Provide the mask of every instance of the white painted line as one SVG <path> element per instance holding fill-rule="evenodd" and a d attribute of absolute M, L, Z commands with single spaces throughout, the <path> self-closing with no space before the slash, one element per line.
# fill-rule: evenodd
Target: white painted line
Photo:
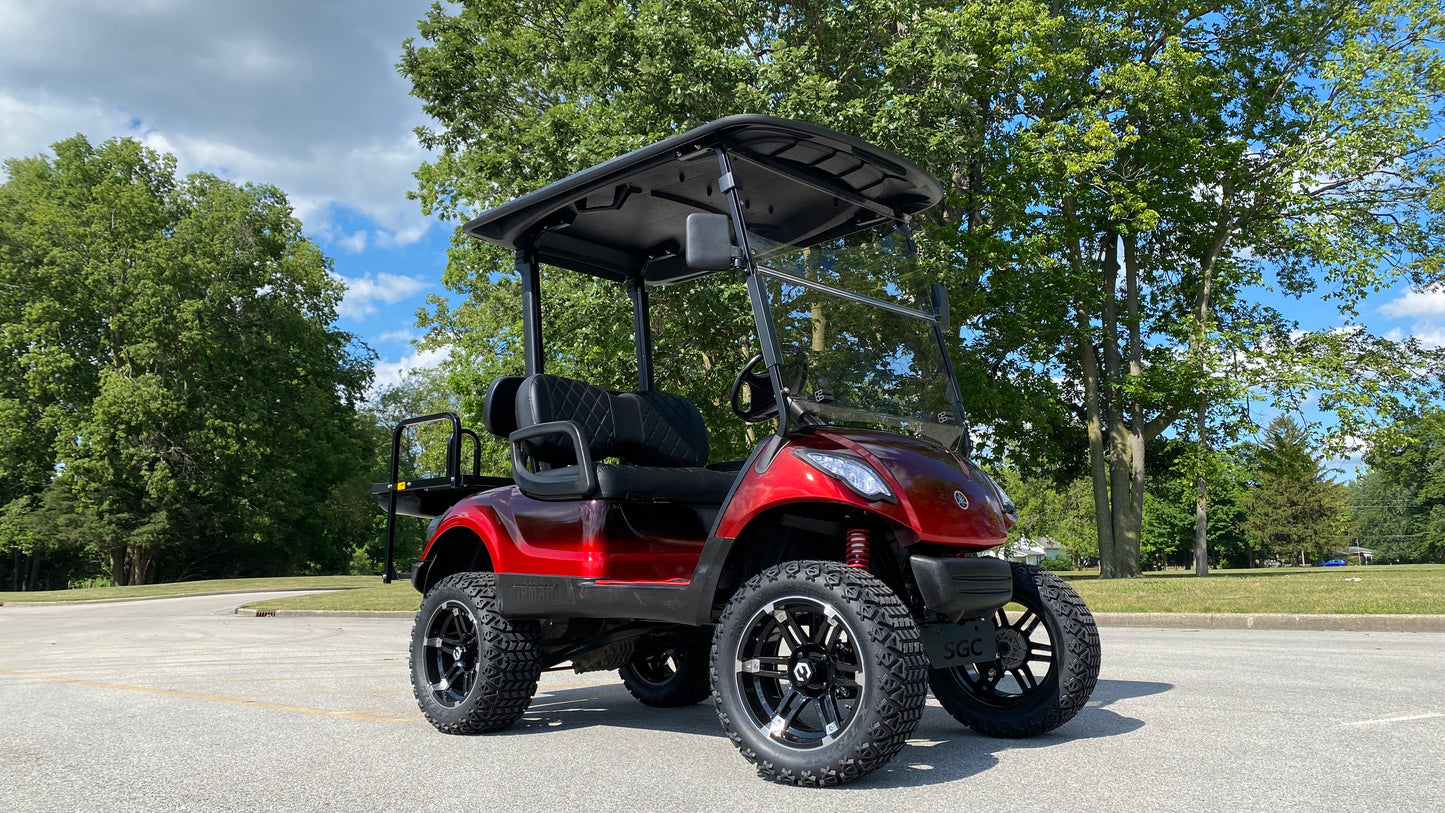
<path fill-rule="evenodd" d="M 1353 722 L 1341 724 L 1345 726 L 1358 726 L 1379 725 L 1395 723 L 1415 721 L 1445 717 L 1445 713 L 1428 713 L 1424 714 Z"/>

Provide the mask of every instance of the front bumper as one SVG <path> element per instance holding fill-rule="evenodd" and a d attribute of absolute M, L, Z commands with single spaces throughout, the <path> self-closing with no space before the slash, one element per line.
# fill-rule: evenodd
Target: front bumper
<path fill-rule="evenodd" d="M 965 619 L 986 618 L 1008 603 L 1012 597 L 1012 568 L 1008 561 L 991 557 L 951 557 L 947 558 L 913 555 L 910 560 L 913 575 L 927 609 L 955 622 Z"/>

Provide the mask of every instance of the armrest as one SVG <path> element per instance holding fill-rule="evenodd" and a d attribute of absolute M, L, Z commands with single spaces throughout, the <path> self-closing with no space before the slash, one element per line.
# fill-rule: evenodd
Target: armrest
<path fill-rule="evenodd" d="M 595 493 L 597 488 L 596 474 L 589 448 L 578 424 L 572 421 L 554 421 L 538 424 L 517 430 L 508 436 L 511 445 L 512 467 L 514 480 L 524 494 L 540 499 L 584 499 Z M 533 472 L 529 467 L 530 457 L 527 452 L 527 440 L 552 435 L 565 436 L 570 440 L 578 465 Z"/>

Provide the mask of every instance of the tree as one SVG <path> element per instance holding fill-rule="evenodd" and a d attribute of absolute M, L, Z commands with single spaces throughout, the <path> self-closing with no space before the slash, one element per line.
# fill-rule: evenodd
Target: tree
<path fill-rule="evenodd" d="M 1147 482 L 1141 540 L 1141 565 L 1158 570 L 1166 565 L 1189 565 L 1195 558 L 1197 493 L 1195 447 L 1180 439 L 1157 441 L 1151 457 L 1158 462 Z M 1244 516 L 1238 501 L 1244 485 L 1239 462 L 1232 453 L 1214 453 L 1207 469 L 1207 489 L 1212 498 L 1207 505 L 1207 547 L 1215 564 L 1236 563 L 1241 557 L 1245 542 L 1239 530 Z M 1195 562 L 1197 574 L 1200 563 Z M 1207 558 L 1204 567 L 1210 566 Z"/>
<path fill-rule="evenodd" d="M 1397 485 L 1382 471 L 1370 470 L 1350 483 L 1347 488 L 1347 504 L 1350 515 L 1350 531 L 1354 545 L 1373 551 L 1373 561 L 1380 563 L 1416 562 L 1429 560 L 1428 541 L 1424 534 L 1414 531 L 1418 528 L 1414 485 Z"/>
<path fill-rule="evenodd" d="M 1084 2 L 729 4 L 706 0 L 583 3 L 565 10 L 549 3 L 485 0 L 429 13 L 399 66 L 438 125 L 418 132 L 438 157 L 418 170 L 418 195 L 425 209 L 452 220 L 641 144 L 731 112 L 773 113 L 834 127 L 906 154 L 946 181 L 946 200 L 917 223 L 924 258 L 949 287 L 964 333 L 954 352 L 968 408 L 998 441 L 991 453 L 1031 472 L 1089 471 L 1104 576 L 1138 574 L 1149 445 L 1185 414 L 1195 416 L 1201 463 L 1233 433 L 1239 404 L 1258 384 L 1286 399 L 1303 386 L 1324 388 L 1343 434 L 1358 434 L 1423 377 L 1413 351 L 1357 332 L 1294 335 L 1289 319 L 1248 299 L 1250 287 L 1270 279 L 1290 295 L 1311 295 L 1320 284 L 1349 317 L 1358 297 L 1405 274 L 1426 278 L 1440 269 L 1440 141 L 1432 129 L 1445 97 L 1445 61 L 1432 46 L 1445 29 L 1441 10 L 1427 0 L 1306 0 L 1283 12 L 1258 0 L 1194 5 Z M 456 309 L 435 302 L 429 340 L 491 349 L 459 354 L 453 382 L 477 385 L 466 372 L 515 355 L 515 326 L 496 323 L 495 304 L 515 314 L 505 258 L 458 242 L 448 267 L 447 284 L 469 301 Z M 557 282 L 577 292 L 558 322 L 559 360 L 601 350 L 597 373 L 614 374 L 626 334 L 598 328 L 604 316 L 628 324 L 591 282 Z M 720 328 L 699 345 L 713 362 L 745 359 L 750 331 L 739 309 L 720 308 Z M 665 387 L 720 383 L 707 365 L 659 375 Z"/>
<path fill-rule="evenodd" d="M 96 146 L 79 136 L 54 144 L 55 156 L 8 160 L 0 197 L 0 359 L 6 390 L 0 403 L 0 466 L 21 478 L 6 483 L 11 528 L 44 505 L 70 504 L 88 551 L 117 585 L 184 576 L 333 570 L 345 565 L 348 550 L 326 531 L 334 526 L 328 502 L 335 486 L 352 475 L 367 453 L 355 406 L 370 376 L 370 352 L 331 326 L 343 289 L 318 247 L 304 237 L 282 192 L 272 187 L 233 184 L 202 173 L 177 179 L 174 161 L 125 138 Z"/>
<path fill-rule="evenodd" d="M 1018 509 L 1019 520 L 1007 535 L 1009 544 L 1030 540 L 1053 539 L 1068 553 L 1076 570 L 1085 562 L 1099 559 L 1098 542 L 1088 482 L 1082 478 L 1061 484 L 1046 478 L 1028 478 L 1009 468 L 1001 468 L 996 471 L 999 481 Z"/>
<path fill-rule="evenodd" d="M 1445 562 L 1445 409 L 1429 407 L 1403 417 L 1375 438 L 1364 459 L 1370 469 L 1351 489 L 1354 534 L 1359 545 L 1374 548 L 1378 558 L 1390 561 Z"/>
<path fill-rule="evenodd" d="M 1346 519 L 1343 487 L 1329 479 L 1320 457 L 1312 450 L 1306 430 L 1291 417 L 1281 415 L 1272 420 L 1266 430 L 1264 440 L 1254 451 L 1250 466 L 1253 483 L 1240 502 L 1246 517 L 1242 528 L 1255 552 L 1282 561 L 1289 560 L 1301 564 L 1333 554 L 1346 544 Z"/>

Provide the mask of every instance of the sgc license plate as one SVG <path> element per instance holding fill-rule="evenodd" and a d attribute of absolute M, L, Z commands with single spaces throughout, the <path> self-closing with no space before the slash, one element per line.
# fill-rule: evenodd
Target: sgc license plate
<path fill-rule="evenodd" d="M 926 624 L 920 629 L 925 650 L 932 668 L 949 667 L 996 660 L 997 656 L 994 623 L 990 620 L 977 620 L 955 624 L 945 623 Z"/>

